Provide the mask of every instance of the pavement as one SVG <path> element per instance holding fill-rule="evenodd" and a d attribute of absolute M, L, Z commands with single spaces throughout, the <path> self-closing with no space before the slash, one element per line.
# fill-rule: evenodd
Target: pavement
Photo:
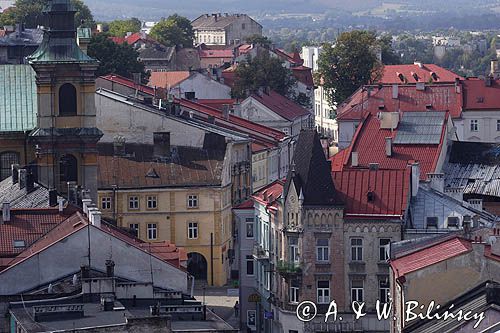
<path fill-rule="evenodd" d="M 195 281 L 194 296 L 198 301 L 205 302 L 208 308 L 224 320 L 235 329 L 239 329 L 239 318 L 235 316 L 234 306 L 239 296 L 228 296 L 228 289 L 234 289 L 227 287 L 213 287 L 207 286 L 205 282 Z M 205 287 L 205 290 L 202 288 Z"/>

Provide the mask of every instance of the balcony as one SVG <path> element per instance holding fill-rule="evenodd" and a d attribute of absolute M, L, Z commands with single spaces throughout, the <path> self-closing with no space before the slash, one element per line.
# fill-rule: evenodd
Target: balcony
<path fill-rule="evenodd" d="M 253 257 L 258 260 L 269 260 L 269 251 L 264 249 L 261 245 L 255 245 L 253 249 Z"/>
<path fill-rule="evenodd" d="M 293 224 L 286 224 L 282 230 L 282 231 L 286 233 L 301 233 L 303 232 L 303 228 L 300 226 Z"/>
<path fill-rule="evenodd" d="M 276 267 L 276 271 L 277 271 L 279 275 L 286 279 L 295 278 L 300 277 L 302 273 L 302 270 L 299 263 L 290 262 L 284 261 L 279 261 Z"/>

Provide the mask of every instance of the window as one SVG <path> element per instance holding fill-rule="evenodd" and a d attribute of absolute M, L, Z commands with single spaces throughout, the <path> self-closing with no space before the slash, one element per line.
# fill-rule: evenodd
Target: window
<path fill-rule="evenodd" d="M 134 233 L 136 237 L 139 237 L 139 224 L 135 223 L 131 223 L 133 224 L 129 224 L 129 229 Z"/>
<path fill-rule="evenodd" d="M 426 217 L 426 228 L 437 228 L 438 226 L 438 217 Z"/>
<path fill-rule="evenodd" d="M 247 326 L 254 328 L 256 325 L 256 310 L 247 310 Z"/>
<path fill-rule="evenodd" d="M 246 274 L 249 276 L 253 276 L 254 274 L 254 261 L 252 256 L 246 256 Z"/>
<path fill-rule="evenodd" d="M 287 128 L 283 128 L 282 132 L 286 135 L 289 135 L 289 129 Z"/>
<path fill-rule="evenodd" d="M 363 259 L 363 240 L 360 238 L 355 238 L 351 239 L 351 260 L 354 261 L 362 261 Z"/>
<path fill-rule="evenodd" d="M 148 196 L 147 199 L 147 208 L 150 209 L 157 209 L 157 197 L 155 196 Z"/>
<path fill-rule="evenodd" d="M 389 259 L 388 254 L 388 246 L 390 243 L 390 239 L 385 239 L 379 239 L 379 261 L 386 261 Z"/>
<path fill-rule="evenodd" d="M 198 195 L 188 195 L 188 200 L 187 204 L 188 208 L 197 208 L 198 206 Z"/>
<path fill-rule="evenodd" d="M 185 94 L 185 99 L 190 100 L 195 100 L 195 92 L 187 92 L 183 93 Z"/>
<path fill-rule="evenodd" d="M 153 135 L 154 144 L 153 149 L 153 155 L 159 157 L 166 157 L 171 155 L 170 146 L 170 133 L 168 132 L 154 132 Z"/>
<path fill-rule="evenodd" d="M 329 260 L 329 240 L 327 239 L 317 239 L 316 242 L 317 261 L 324 262 L 328 262 Z"/>
<path fill-rule="evenodd" d="M 470 130 L 474 132 L 477 131 L 478 131 L 478 120 L 471 120 L 470 123 Z"/>
<path fill-rule="evenodd" d="M 253 238 L 254 236 L 254 225 L 253 218 L 247 218 L 246 221 L 246 237 L 249 238 Z"/>
<path fill-rule="evenodd" d="M 242 23 L 242 30 L 245 30 L 246 26 L 245 23 Z"/>
<path fill-rule="evenodd" d="M 151 240 L 156 240 L 157 238 L 157 224 L 155 223 L 150 223 L 152 224 L 148 224 L 147 229 L 148 235 L 148 239 Z"/>
<path fill-rule="evenodd" d="M 196 222 L 189 222 L 188 225 L 188 239 L 197 239 L 198 237 L 198 223 Z"/>
<path fill-rule="evenodd" d="M 137 196 L 130 196 L 129 199 L 129 209 L 131 210 L 135 210 L 139 209 L 139 197 Z"/>
<path fill-rule="evenodd" d="M 352 302 L 356 301 L 359 302 L 363 302 L 364 297 L 363 292 L 363 280 L 352 280 L 351 283 L 351 296 Z"/>
<path fill-rule="evenodd" d="M 14 164 L 19 164 L 19 154 L 15 152 L 5 152 L 0 155 L 0 180 L 3 180 L 7 178 L 11 175 L 11 166 Z"/>
<path fill-rule="evenodd" d="M 448 227 L 458 228 L 459 226 L 459 217 L 453 216 L 451 216 L 447 218 L 447 223 Z"/>
<path fill-rule="evenodd" d="M 101 209 L 104 210 L 110 210 L 111 208 L 111 197 L 102 197 L 101 200 Z"/>
<path fill-rule="evenodd" d="M 67 83 L 62 85 L 59 89 L 59 116 L 73 116 L 77 115 L 77 94 L 76 89 L 71 83 Z"/>
<path fill-rule="evenodd" d="M 330 302 L 330 294 L 329 281 L 317 281 L 317 290 L 318 304 L 326 304 Z"/>
<path fill-rule="evenodd" d="M 499 131 L 500 131 L 500 120 L 497 120 L 496 123 L 496 130 Z"/>
<path fill-rule="evenodd" d="M 388 278 L 383 279 L 379 280 L 379 299 L 381 303 L 388 303 L 389 301 L 389 285 Z"/>
<path fill-rule="evenodd" d="M 289 301 L 290 303 L 297 304 L 299 301 L 299 287 L 291 286 L 290 288 Z"/>
<path fill-rule="evenodd" d="M 59 161 L 60 179 L 61 182 L 73 182 L 78 181 L 78 166 L 77 159 L 72 155 L 69 154 L 62 156 Z"/>
<path fill-rule="evenodd" d="M 289 256 L 290 262 L 294 263 L 298 263 L 299 261 L 299 257 L 298 238 L 289 238 Z"/>
<path fill-rule="evenodd" d="M 24 248 L 26 245 L 24 240 L 14 240 L 13 242 L 13 246 L 15 249 Z"/>

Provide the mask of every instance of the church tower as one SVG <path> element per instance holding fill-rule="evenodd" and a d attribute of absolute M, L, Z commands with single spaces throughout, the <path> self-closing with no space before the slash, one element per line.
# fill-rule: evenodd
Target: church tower
<path fill-rule="evenodd" d="M 75 9 L 69 0 L 50 0 L 44 10 L 45 24 L 43 41 L 40 46 L 28 59 L 36 74 L 37 95 L 38 101 L 37 128 L 30 133 L 30 139 L 36 148 L 39 181 L 52 189 L 56 189 L 61 193 L 68 192 L 68 183 L 78 185 L 89 192 L 92 199 L 97 200 L 97 143 L 103 134 L 96 126 L 95 91 L 95 72 L 98 66 L 98 62 L 83 52 L 77 44 L 74 20 Z"/>

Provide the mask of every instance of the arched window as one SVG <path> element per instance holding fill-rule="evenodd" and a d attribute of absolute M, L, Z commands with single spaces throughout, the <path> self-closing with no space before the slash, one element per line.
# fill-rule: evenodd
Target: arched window
<path fill-rule="evenodd" d="M 19 164 L 19 154 L 16 152 L 4 152 L 0 154 L 0 180 L 4 180 L 5 179 L 11 175 L 11 165 L 14 164 Z"/>
<path fill-rule="evenodd" d="M 73 116 L 77 115 L 77 94 L 76 89 L 71 83 L 66 83 L 61 86 L 59 90 L 59 116 Z"/>
<path fill-rule="evenodd" d="M 60 181 L 63 182 L 78 181 L 78 163 L 76 158 L 72 155 L 67 154 L 61 157 L 59 162 L 60 176 Z"/>

